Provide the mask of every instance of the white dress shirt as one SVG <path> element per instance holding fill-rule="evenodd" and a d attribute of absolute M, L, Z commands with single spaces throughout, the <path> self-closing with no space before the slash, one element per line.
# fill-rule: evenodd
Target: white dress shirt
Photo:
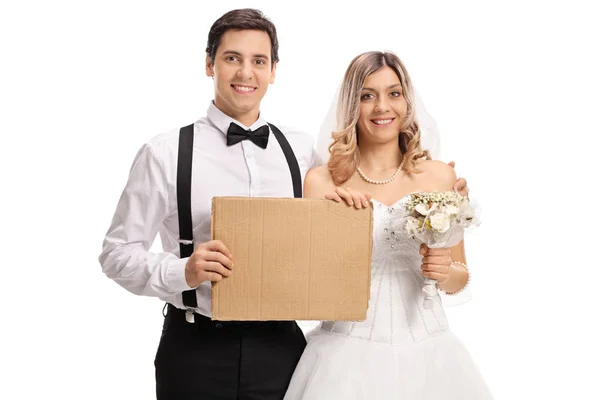
<path fill-rule="evenodd" d="M 187 258 L 179 259 L 179 232 L 176 189 L 179 128 L 155 137 L 140 149 L 132 165 L 127 183 L 119 201 L 110 227 L 106 235 L 99 260 L 105 274 L 127 290 L 138 295 L 153 296 L 170 303 L 179 308 L 183 308 L 181 292 L 191 289 L 185 281 L 185 266 Z M 270 133 L 267 149 L 262 149 L 247 139 L 230 147 L 226 146 L 226 133 L 231 121 L 245 128 L 254 130 L 266 124 L 262 116 L 251 126 L 247 127 L 224 114 L 211 103 L 206 116 L 194 124 L 194 134 L 191 201 L 194 242 L 198 244 L 211 240 L 211 198 L 219 196 L 272 197 L 294 197 L 290 171 L 284 154 L 274 135 Z M 292 147 L 300 168 L 302 179 L 310 168 L 320 163 L 313 146 L 314 140 L 310 135 L 274 124 L 282 131 Z M 202 283 L 197 289 L 198 307 L 195 312 L 211 317 L 211 282 Z M 153 253 L 149 250 L 158 232 L 161 238 L 164 252 Z"/>

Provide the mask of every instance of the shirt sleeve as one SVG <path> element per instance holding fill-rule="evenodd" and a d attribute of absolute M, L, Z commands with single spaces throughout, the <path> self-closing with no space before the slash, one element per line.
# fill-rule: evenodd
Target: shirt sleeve
<path fill-rule="evenodd" d="M 187 258 L 181 259 L 170 252 L 153 253 L 149 250 L 168 211 L 168 190 L 164 170 L 150 145 L 146 144 L 139 151 L 131 168 L 128 180 L 120 198 L 111 224 L 105 237 L 99 260 L 103 271 L 107 276 L 132 293 L 145 296 L 162 297 L 172 296 L 190 289 L 185 279 L 185 265 Z"/>

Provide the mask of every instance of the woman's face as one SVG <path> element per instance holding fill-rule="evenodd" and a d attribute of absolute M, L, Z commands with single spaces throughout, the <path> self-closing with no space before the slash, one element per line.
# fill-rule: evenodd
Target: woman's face
<path fill-rule="evenodd" d="M 358 130 L 361 142 L 386 143 L 392 140 L 397 140 L 402 125 L 407 112 L 407 103 L 405 99 L 400 81 L 393 69 L 385 65 L 384 67 L 372 73 L 366 78 L 363 89 L 360 95 L 360 110 L 358 124 Z"/>

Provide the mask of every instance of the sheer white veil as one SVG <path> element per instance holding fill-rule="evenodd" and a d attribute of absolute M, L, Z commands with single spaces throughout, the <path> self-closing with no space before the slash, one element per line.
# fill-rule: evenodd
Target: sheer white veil
<path fill-rule="evenodd" d="M 421 142 L 423 149 L 429 150 L 432 159 L 439 159 L 440 155 L 440 136 L 436 122 L 427 111 L 425 106 L 417 90 L 414 89 L 416 118 L 420 128 L 421 136 Z M 332 142 L 332 137 L 331 133 L 335 130 L 341 129 L 343 127 L 337 127 L 336 118 L 336 113 L 341 84 L 337 88 L 328 112 L 320 128 L 319 135 L 316 142 L 316 150 L 320 160 L 325 164 L 329 158 L 329 146 Z"/>

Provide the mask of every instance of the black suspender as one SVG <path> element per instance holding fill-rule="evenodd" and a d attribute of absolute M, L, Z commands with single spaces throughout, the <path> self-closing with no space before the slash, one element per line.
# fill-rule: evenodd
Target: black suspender
<path fill-rule="evenodd" d="M 177 176 L 177 201 L 180 238 L 179 240 L 180 256 L 182 258 L 190 257 L 194 250 L 191 209 L 191 188 L 194 128 L 194 124 L 180 128 L 178 153 Z M 192 308 L 197 308 L 197 300 L 195 290 L 189 290 L 182 293 L 184 306 Z"/>
<path fill-rule="evenodd" d="M 278 141 L 283 151 L 287 161 L 290 171 L 292 180 L 294 196 L 296 198 L 302 198 L 302 183 L 299 165 L 291 147 L 288 141 L 280 130 L 276 126 L 269 124 L 270 127 L 274 135 Z"/>
<path fill-rule="evenodd" d="M 180 128 L 179 141 L 177 171 L 177 201 L 179 225 L 180 237 L 180 258 L 190 257 L 194 250 L 191 210 L 191 188 L 194 126 L 193 124 Z M 294 153 L 288 141 L 279 129 L 272 124 L 268 124 L 282 149 L 289 167 L 292 180 L 294 196 L 296 198 L 302 198 L 302 183 L 300 169 Z M 197 304 L 196 289 L 182 292 L 182 296 L 183 304 L 188 308 L 197 308 Z"/>

